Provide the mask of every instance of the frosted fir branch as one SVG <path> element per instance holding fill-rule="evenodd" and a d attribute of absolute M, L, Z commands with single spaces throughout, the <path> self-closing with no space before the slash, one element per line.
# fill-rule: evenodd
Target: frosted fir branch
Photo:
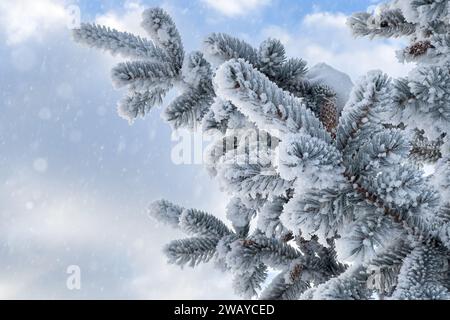
<path fill-rule="evenodd" d="M 270 78 L 274 83 L 282 89 L 289 92 L 294 96 L 303 99 L 308 109 L 314 112 L 315 116 L 319 118 L 324 125 L 327 131 L 335 138 L 335 130 L 340 113 L 336 105 L 336 92 L 330 87 L 320 82 L 313 82 L 308 79 L 306 64 L 302 59 L 292 58 L 282 65 L 281 69 L 274 79 Z"/>
<path fill-rule="evenodd" d="M 243 272 L 239 272 L 234 275 L 232 286 L 236 293 L 241 296 L 245 299 L 250 299 L 253 297 L 257 296 L 258 292 L 261 288 L 262 285 L 267 278 L 267 268 L 265 264 L 260 264 L 255 267 L 248 270 L 244 270 Z"/>
<path fill-rule="evenodd" d="M 412 248 L 412 243 L 409 243 L 404 239 L 395 242 L 388 247 L 390 248 L 386 248 L 367 264 L 371 267 L 384 268 L 392 267 L 397 265 L 401 265 L 403 263 L 403 259 L 411 252 Z"/>
<path fill-rule="evenodd" d="M 417 245 L 412 251 L 404 260 L 399 274 L 397 287 L 392 297 L 395 299 L 430 300 L 445 300 L 450 299 L 450 294 L 447 288 L 442 285 L 443 280 L 445 279 L 448 267 L 447 254 L 439 248 L 425 245 Z"/>
<path fill-rule="evenodd" d="M 363 267 L 352 267 L 337 277 L 333 278 L 326 282 L 308 290 L 299 298 L 302 300 L 304 299 L 309 300 L 365 300 L 370 297 L 371 293 L 366 287 L 367 275 Z"/>
<path fill-rule="evenodd" d="M 181 230 L 187 233 L 195 236 L 202 237 L 214 238 L 219 239 L 232 233 L 224 223 L 212 215 L 195 209 L 187 209 L 182 212 L 180 219 L 180 226 Z"/>
<path fill-rule="evenodd" d="M 279 159 L 278 170 L 282 178 L 288 181 L 292 181 L 296 180 L 296 184 L 301 184 L 303 188 L 311 189 L 312 188 L 326 188 L 331 187 L 343 182 L 342 174 L 345 170 L 342 166 L 342 160 L 340 152 L 332 145 L 327 143 L 322 140 L 302 134 L 296 134 L 294 135 L 286 135 L 280 144 L 279 149 Z"/>
<path fill-rule="evenodd" d="M 302 254 L 291 246 L 274 238 L 268 238 L 260 234 L 256 234 L 245 239 L 236 241 L 232 244 L 230 253 L 227 262 L 233 270 L 245 270 L 251 268 L 251 266 L 262 262 L 271 268 L 282 269 L 289 265 L 294 260 L 299 258 Z"/>
<path fill-rule="evenodd" d="M 195 210 L 187 210 L 163 201 L 151 206 L 149 214 L 196 237 L 169 244 L 166 254 L 173 263 L 196 265 L 213 259 L 221 267 L 234 273 L 234 288 L 246 297 L 256 296 L 265 278 L 268 265 L 281 271 L 261 296 L 296 298 L 309 286 L 315 286 L 303 293 L 302 298 L 319 299 L 370 299 L 374 291 L 389 297 L 396 288 L 395 298 L 447 298 L 450 274 L 446 265 L 450 246 L 449 171 L 446 157 L 448 152 L 448 64 L 444 60 L 449 53 L 448 21 L 443 19 L 449 1 L 397 0 L 376 9 L 373 15 L 357 15 L 349 20 L 356 34 L 389 36 L 412 35 L 410 44 L 400 55 L 421 65 L 406 78 L 391 82 L 386 75 L 372 72 L 357 85 L 341 116 L 337 132 L 335 126 L 340 114 L 335 102 L 335 93 L 319 83 L 308 81 L 306 65 L 301 59 L 286 59 L 283 46 L 276 40 L 265 41 L 257 51 L 246 43 L 226 35 L 214 35 L 206 45 L 209 57 L 224 63 L 215 76 L 218 98 L 212 84 L 213 70 L 201 53 L 195 52 L 185 57 L 180 36 L 171 18 L 161 9 L 146 10 L 143 25 L 153 38 L 154 44 L 144 39 L 93 25 L 76 32 L 86 44 L 139 60 L 131 68 L 125 64 L 116 76 L 120 86 L 129 86 L 129 94 L 121 104 L 122 114 L 131 120 L 146 113 L 175 83 L 184 91 L 166 112 L 174 127 L 191 126 L 202 121 L 205 128 L 216 128 L 227 135 L 213 144 L 209 169 L 220 178 L 227 191 L 238 200 L 231 202 L 228 214 L 236 233 L 211 215 Z M 418 165 L 408 165 L 408 159 L 415 153 L 429 155 L 425 141 L 432 142 L 443 139 L 442 158 L 437 161 L 435 174 L 426 179 Z M 254 165 L 244 161 L 252 158 L 258 148 L 244 141 L 252 136 L 246 132 L 232 136 L 234 129 L 253 128 L 254 122 L 260 130 L 272 131 L 276 138 Z M 168 64 L 173 75 L 147 70 L 148 63 Z M 280 163 L 273 162 L 274 149 L 281 140 L 279 147 L 285 154 Z M 337 260 L 337 255 L 352 260 L 355 266 L 343 274 L 347 267 Z M 424 130 L 422 144 L 416 143 L 412 134 L 416 128 Z M 331 180 L 347 179 L 341 184 L 314 183 L 327 177 Z M 257 230 L 249 235 L 250 221 L 258 215 Z M 232 144 L 232 149 L 223 149 L 223 142 Z M 402 248 L 401 239 L 410 245 Z M 411 248 L 426 248 L 414 253 Z M 140 67 L 141 59 L 147 66 Z"/>
<path fill-rule="evenodd" d="M 266 197 L 268 192 L 280 193 L 284 193 L 286 189 L 285 184 L 279 177 L 273 164 L 277 153 L 274 151 L 279 141 L 265 132 L 250 127 L 237 130 L 227 130 L 227 135 L 219 138 L 207 148 L 207 167 L 211 174 L 219 176 L 222 187 L 230 191 L 237 190 L 243 198 L 249 197 L 254 198 L 259 196 Z M 266 186 L 268 190 L 263 190 Z"/>
<path fill-rule="evenodd" d="M 245 116 L 229 101 L 225 101 L 217 97 L 216 97 L 208 112 L 203 119 L 203 132 L 211 132 L 211 130 L 217 130 L 221 133 L 225 135 L 228 130 L 244 129 L 245 127 L 249 127 L 249 124 Z"/>
<path fill-rule="evenodd" d="M 128 86 L 134 90 L 139 91 L 151 90 L 157 88 L 168 90 L 173 84 L 177 76 L 177 74 L 170 64 L 157 63 L 142 61 L 134 61 L 130 62 L 120 63 L 112 69 L 112 78 L 114 85 L 118 88 Z"/>
<path fill-rule="evenodd" d="M 170 202 L 166 200 L 159 200 L 150 204 L 146 212 L 153 218 L 157 220 L 174 228 L 179 228 L 179 224 L 181 215 L 184 209 L 181 207 Z"/>
<path fill-rule="evenodd" d="M 441 197 L 443 204 L 450 202 L 450 155 L 442 158 L 435 164 L 435 172 L 431 177 L 430 181 L 435 189 L 440 191 Z"/>
<path fill-rule="evenodd" d="M 219 65 L 229 60 L 234 59 L 243 59 L 256 66 L 258 61 L 258 55 L 256 50 L 250 45 L 244 41 L 234 37 L 228 35 L 223 33 L 213 33 L 206 37 L 203 43 L 203 50 L 210 61 L 211 61 L 217 65 Z"/>
<path fill-rule="evenodd" d="M 245 197 L 256 198 L 261 197 L 266 198 L 284 195 L 293 186 L 293 182 L 282 179 L 271 163 L 261 163 L 240 164 L 230 160 L 230 164 L 222 164 L 218 172 L 221 185 L 228 190 L 236 193 Z"/>
<path fill-rule="evenodd" d="M 210 176 L 214 177 L 218 175 L 218 171 L 223 157 L 225 156 L 227 152 L 235 152 L 237 142 L 235 134 L 228 136 L 226 135 L 214 141 L 206 147 L 205 153 L 206 155 L 204 160 L 206 169 L 210 175 Z"/>
<path fill-rule="evenodd" d="M 215 238 L 206 238 L 199 237 L 195 238 L 191 238 L 179 240 L 174 240 L 164 247 L 164 252 L 168 258 L 168 263 L 176 264 L 180 266 L 189 265 L 190 267 L 194 267 L 201 263 L 205 263 L 210 261 L 214 257 L 218 240 Z"/>
<path fill-rule="evenodd" d="M 248 165 L 259 165 L 268 169 L 263 172 L 266 175 L 274 171 L 271 165 L 274 155 L 273 150 L 278 142 L 275 138 L 262 131 L 256 129 L 249 125 L 245 125 L 245 127 L 235 130 L 227 128 L 225 135 L 219 137 L 206 148 L 206 167 L 212 176 L 216 176 L 221 169 L 228 170 L 227 168 L 235 164 L 244 168 Z M 227 179 L 221 181 L 225 183 Z"/>
<path fill-rule="evenodd" d="M 392 244 L 387 248 L 386 248 L 373 259 L 367 263 L 367 272 L 370 274 L 367 280 L 367 285 L 369 289 L 376 290 L 381 295 L 392 295 L 393 291 L 397 285 L 398 276 L 405 257 L 409 255 L 412 249 L 409 243 L 408 243 L 402 239 Z"/>
<path fill-rule="evenodd" d="M 377 194 L 387 204 L 398 209 L 408 211 L 414 207 L 417 207 L 425 204 L 419 203 L 420 199 L 424 200 L 423 196 L 430 192 L 434 193 L 434 197 L 428 198 L 426 199 L 429 201 L 425 207 L 431 209 L 438 204 L 438 196 L 436 191 L 432 189 L 432 187 L 426 183 L 421 172 L 416 167 L 409 165 L 396 165 L 381 171 L 375 178 L 364 179 L 363 183 L 368 186 L 369 191 Z M 420 214 L 424 217 L 424 212 Z"/>
<path fill-rule="evenodd" d="M 286 62 L 286 54 L 285 49 L 283 45 L 279 40 L 275 39 L 268 39 L 261 43 L 258 52 L 258 68 L 261 72 L 265 74 L 271 78 L 279 78 L 282 76 L 280 74 L 284 63 Z M 286 72 L 285 70 L 282 71 Z"/>
<path fill-rule="evenodd" d="M 241 59 L 246 61 L 251 64 L 281 88 L 290 92 L 297 97 L 307 98 L 310 103 L 309 107 L 314 110 L 321 107 L 316 105 L 319 101 L 315 101 L 314 97 L 320 89 L 325 92 L 325 86 L 318 84 L 311 84 L 305 77 L 307 72 L 306 63 L 302 59 L 292 58 L 286 61 L 286 56 L 284 47 L 279 40 L 273 39 L 268 39 L 261 44 L 259 50 L 255 50 L 252 46 L 243 41 L 224 34 L 211 34 L 204 42 L 204 50 L 209 59 L 219 65 L 232 59 Z M 329 89 L 325 97 L 331 98 L 336 94 Z"/>
<path fill-rule="evenodd" d="M 205 115 L 209 111 L 210 107 L 214 100 L 215 96 L 214 90 L 212 84 L 212 73 L 211 66 L 204 58 L 202 53 L 198 52 L 193 52 L 188 55 L 185 60 L 181 72 L 183 92 L 172 101 L 167 107 L 164 112 L 163 117 L 175 130 L 182 127 L 190 129 L 196 129 L 202 122 Z"/>
<path fill-rule="evenodd" d="M 220 134 L 225 135 L 228 128 L 227 120 L 226 119 L 218 120 L 215 115 L 214 111 L 210 109 L 204 116 L 202 120 L 202 124 L 201 128 L 203 133 L 210 134 L 214 134 L 215 132 L 219 132 Z"/>
<path fill-rule="evenodd" d="M 338 109 L 335 91 L 326 85 L 319 82 L 315 83 L 303 77 L 297 78 L 292 76 L 286 80 L 282 74 L 285 71 L 282 69 L 276 79 L 273 80 L 280 88 L 291 93 L 294 96 L 302 99 L 309 110 L 313 111 L 314 115 L 320 120 L 326 130 L 334 140 L 336 135 L 336 129 L 340 113 Z"/>
<path fill-rule="evenodd" d="M 283 223 L 280 221 L 280 217 L 283 211 L 283 208 L 287 201 L 285 197 L 277 197 L 271 201 L 267 202 L 258 213 L 257 224 L 258 229 L 262 232 L 268 237 L 282 238 L 290 234 L 290 231 L 284 227 Z"/>
<path fill-rule="evenodd" d="M 445 202 L 439 209 L 437 215 L 437 220 L 442 224 L 448 224 L 450 221 L 450 202 Z M 448 201 L 448 200 L 449 199 L 445 200 Z"/>
<path fill-rule="evenodd" d="M 307 240 L 301 236 L 295 236 L 296 243 L 299 249 L 308 259 L 308 264 L 304 264 L 308 266 L 308 274 L 303 277 L 306 282 L 307 278 L 310 282 L 318 284 L 326 281 L 331 278 L 339 275 L 345 271 L 348 267 L 347 265 L 337 260 L 337 254 L 335 246 L 335 237 L 326 239 L 326 244 L 320 243 L 318 236 L 314 235 Z"/>
<path fill-rule="evenodd" d="M 438 236 L 442 243 L 446 248 L 450 248 L 450 222 L 446 221 L 448 222 L 446 222 L 442 224 L 438 227 L 439 231 Z M 450 285 L 450 281 L 447 277 L 447 283 L 449 283 Z M 449 271 L 449 275 L 450 277 L 450 273 Z"/>
<path fill-rule="evenodd" d="M 282 134 L 291 133 L 297 133 L 302 130 L 314 137 L 321 139 L 327 142 L 331 142 L 331 137 L 319 120 L 305 105 L 302 100 L 295 97 L 279 88 L 264 75 L 243 60 L 230 60 L 222 65 L 217 71 L 214 80 L 217 86 L 217 93 L 222 99 L 231 101 L 237 108 L 260 128 L 269 131 L 279 139 Z"/>
<path fill-rule="evenodd" d="M 156 45 L 164 49 L 170 57 L 175 69 L 177 70 L 181 69 L 184 58 L 184 51 L 180 35 L 171 17 L 161 8 L 151 8 L 144 11 L 142 15 L 143 19 L 141 25 L 148 33 Z"/>
<path fill-rule="evenodd" d="M 241 237 L 247 237 L 250 227 L 250 221 L 257 215 L 256 209 L 252 207 L 253 202 L 245 203 L 240 197 L 233 197 L 229 202 L 226 208 L 227 209 L 226 214 L 227 219 L 231 221 L 234 229 L 236 233 Z"/>
<path fill-rule="evenodd" d="M 450 77 L 449 73 L 450 67 L 450 62 L 447 61 L 441 65 L 428 65 L 419 67 L 412 71 L 407 79 L 403 80 L 406 84 L 399 83 L 396 88 L 396 95 L 408 98 L 403 108 L 400 107 L 401 115 L 401 121 L 413 128 L 417 128 L 424 131 L 425 136 L 431 140 L 437 139 L 444 133 L 448 134 L 450 121 L 450 108 L 448 104 L 450 97 Z"/>
<path fill-rule="evenodd" d="M 367 288 L 375 291 L 378 295 L 378 299 L 384 299 L 385 296 L 391 297 L 394 292 L 395 288 L 398 282 L 397 280 L 400 272 L 401 263 L 400 265 L 396 265 L 390 268 L 382 268 L 371 271 L 370 275 L 367 280 Z"/>
<path fill-rule="evenodd" d="M 215 257 L 216 263 L 236 273 L 234 286 L 238 293 L 248 297 L 256 295 L 262 283 L 266 277 L 266 270 L 267 266 L 289 271 L 286 283 L 292 284 L 285 294 L 290 290 L 292 295 L 297 282 L 303 277 L 301 270 L 305 270 L 306 279 L 319 283 L 343 271 L 342 267 L 339 267 L 325 248 L 313 246 L 309 250 L 305 250 L 306 256 L 301 254 L 289 245 L 274 239 L 270 239 L 263 236 L 258 232 L 251 236 L 243 239 L 237 238 L 235 234 L 226 230 L 223 224 L 215 218 L 205 213 L 194 210 L 184 210 L 180 219 L 180 225 L 185 232 L 191 233 L 200 237 L 174 241 L 167 246 L 165 250 L 170 262 L 183 266 L 187 264 L 194 266 L 200 263 L 209 261 Z M 158 208 L 169 206 L 165 201 L 153 205 Z M 204 235 L 212 236 L 205 239 Z"/>
<path fill-rule="evenodd" d="M 203 53 L 196 51 L 189 54 L 188 54 L 184 61 L 181 71 L 183 76 L 183 81 L 187 83 L 187 85 L 193 88 L 197 88 L 203 86 L 208 86 L 212 92 L 212 68 L 210 64 L 204 57 Z"/>
<path fill-rule="evenodd" d="M 416 0 L 412 1 L 402 1 L 401 6 L 402 11 L 405 13 L 407 20 L 418 23 L 423 26 L 429 24 L 431 20 L 436 24 L 441 21 L 448 23 L 448 19 L 449 5 L 447 0 L 439 0 L 435 1 L 423 0 Z"/>
<path fill-rule="evenodd" d="M 391 116 L 396 118 L 396 122 L 401 123 L 402 112 L 403 112 L 411 101 L 416 99 L 411 93 L 409 87 L 408 78 L 397 78 L 392 83 L 392 97 L 393 107 L 390 111 Z"/>
<path fill-rule="evenodd" d="M 334 189 L 308 190 L 294 196 L 284 207 L 284 210 L 280 218 L 284 226 L 298 234 L 300 230 L 303 237 L 309 240 L 313 235 L 317 235 L 321 244 L 328 245 L 327 240 L 335 237 L 347 223 L 351 222 L 354 218 L 355 203 L 358 199 L 353 199 L 353 189 L 349 186 L 341 189 Z"/>
<path fill-rule="evenodd" d="M 212 89 L 208 87 L 200 87 L 196 88 L 189 88 L 183 93 L 174 99 L 166 108 L 162 117 L 168 122 L 169 122 L 173 129 L 177 129 L 181 127 L 192 129 L 198 128 L 205 114 L 208 112 L 209 108 L 213 101 L 214 97 Z"/>
<path fill-rule="evenodd" d="M 349 155 L 353 154 L 360 146 L 378 130 L 382 128 L 381 124 L 384 119 L 380 113 L 383 101 L 389 103 L 388 91 L 390 82 L 387 76 L 377 71 L 369 73 L 359 81 L 359 83 L 355 86 L 339 120 L 336 139 L 338 149 Z"/>
<path fill-rule="evenodd" d="M 299 258 L 292 260 L 288 266 L 284 268 L 273 280 L 262 293 L 260 299 L 297 299 L 309 288 L 313 285 L 317 286 L 328 281 L 334 277 L 338 276 L 346 270 L 346 266 L 336 261 L 335 253 L 332 246 L 325 248 L 318 243 L 316 237 L 308 241 L 300 238 L 302 240 L 297 242 L 302 254 Z"/>
<path fill-rule="evenodd" d="M 143 59 L 156 62 L 168 62 L 169 58 L 165 52 L 160 48 L 156 46 L 151 42 L 144 38 L 139 37 L 127 32 L 120 32 L 111 28 L 94 24 L 84 23 L 77 29 L 73 29 L 73 37 L 76 42 L 84 44 L 90 47 L 107 51 L 115 55 L 121 55 L 125 57 L 140 59 Z"/>
<path fill-rule="evenodd" d="M 256 291 L 260 288 L 260 283 L 265 277 L 266 266 L 279 269 L 286 274 L 286 281 L 285 294 L 287 297 L 289 291 L 294 294 L 293 290 L 299 285 L 298 281 L 313 281 L 319 283 L 325 281 L 334 275 L 340 274 L 344 269 L 333 261 L 333 256 L 328 253 L 325 254 L 320 251 L 327 250 L 319 246 L 317 253 L 314 249 L 305 256 L 298 252 L 289 245 L 272 238 L 270 239 L 263 236 L 257 231 L 255 234 L 244 239 L 237 239 L 231 236 L 227 236 L 221 239 L 218 246 L 218 259 L 224 263 L 235 275 L 234 282 L 235 289 L 241 294 L 248 298 L 256 295 Z M 307 282 L 303 286 L 308 286 Z M 306 288 L 301 288 L 302 291 Z"/>
<path fill-rule="evenodd" d="M 393 221 L 390 217 L 381 215 L 377 212 L 368 212 L 365 215 L 359 212 L 360 217 L 354 222 L 348 226 L 348 231 L 340 238 L 336 240 L 336 250 L 338 254 L 339 261 L 343 261 L 355 263 L 360 265 L 366 263 L 372 259 L 377 257 L 378 253 L 382 252 L 389 244 L 405 235 L 401 227 Z"/>
<path fill-rule="evenodd" d="M 215 102 L 211 106 L 211 110 L 214 114 L 215 119 L 221 123 L 226 123 L 226 131 L 231 130 L 236 130 L 250 128 L 255 129 L 253 125 L 249 123 L 248 119 L 229 101 L 225 101 L 216 96 Z"/>
<path fill-rule="evenodd" d="M 450 247 L 450 204 L 448 203 L 445 204 L 439 208 L 438 215 L 436 221 L 436 228 L 438 231 L 438 237 L 442 242 L 442 243 L 448 250 Z"/>
<path fill-rule="evenodd" d="M 301 295 L 305 291 L 310 287 L 308 284 L 301 279 L 301 276 L 297 277 L 294 281 L 286 281 L 289 271 L 285 271 L 280 273 L 279 273 L 265 289 L 261 294 L 259 298 L 261 300 L 297 300 Z"/>
<path fill-rule="evenodd" d="M 402 131 L 397 129 L 387 129 L 374 134 L 371 139 L 366 142 L 357 152 L 354 157 L 354 160 L 347 166 L 347 170 L 354 176 L 362 175 L 373 176 L 380 170 L 396 164 L 402 159 L 407 158 L 410 153 L 410 146 L 409 141 L 406 140 Z"/>
<path fill-rule="evenodd" d="M 442 34 L 435 34 L 431 36 L 429 40 L 430 44 L 429 44 L 424 57 L 427 58 L 433 57 L 432 58 L 437 61 L 447 56 L 450 52 L 450 36 L 447 32 Z M 411 55 L 411 51 L 407 48 L 404 52 L 404 58 L 406 62 L 408 59 Z"/>
<path fill-rule="evenodd" d="M 398 277 L 401 265 L 401 264 L 390 267 L 380 268 L 370 270 L 370 274 L 367 280 L 367 288 L 377 293 L 379 299 L 384 299 L 385 296 L 391 297 L 398 283 Z"/>
<path fill-rule="evenodd" d="M 415 173 L 411 175 L 407 166 L 396 173 L 395 170 L 403 166 L 399 166 L 391 171 L 399 176 L 395 178 L 388 173 L 377 176 L 377 182 L 368 180 L 364 183 L 369 185 L 369 189 L 363 186 L 352 177 L 346 176 L 349 182 L 353 182 L 353 187 L 357 194 L 358 194 L 369 203 L 377 207 L 382 210 L 383 214 L 390 216 L 395 223 L 400 223 L 406 232 L 414 238 L 421 242 L 437 246 L 441 246 L 443 242 L 439 235 L 432 227 L 435 221 L 433 214 L 433 210 L 439 203 L 437 194 L 433 189 L 429 190 L 430 186 L 425 181 L 421 180 L 422 176 Z M 403 185 L 408 189 L 408 184 L 417 187 L 409 196 L 409 203 L 401 198 L 400 194 L 406 195 Z M 383 186 L 379 190 L 375 186 Z M 377 192 L 381 193 L 381 197 Z"/>
<path fill-rule="evenodd" d="M 415 24 L 407 22 L 400 9 L 394 9 L 392 10 L 382 10 L 380 14 L 373 15 L 369 13 L 355 13 L 348 19 L 347 23 L 355 36 L 367 36 L 371 38 L 378 37 L 384 37 L 388 38 L 393 37 L 407 36 L 411 35 L 415 32 L 417 27 Z"/>
<path fill-rule="evenodd" d="M 309 83 L 305 78 L 308 70 L 307 68 L 307 64 L 304 60 L 297 58 L 291 58 L 281 65 L 274 81 L 276 82 L 278 86 L 284 90 L 288 91 L 292 93 L 297 96 L 304 96 L 307 91 L 308 91 Z"/>
<path fill-rule="evenodd" d="M 150 91 L 140 92 L 132 90 L 118 103 L 118 112 L 119 116 L 123 118 L 132 124 L 137 117 L 144 117 L 153 107 L 162 105 L 164 96 L 167 94 L 167 89 L 156 88 Z"/>

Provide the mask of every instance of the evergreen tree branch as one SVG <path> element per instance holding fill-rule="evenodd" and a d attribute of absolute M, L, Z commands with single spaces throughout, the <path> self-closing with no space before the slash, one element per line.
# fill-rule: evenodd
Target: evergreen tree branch
<path fill-rule="evenodd" d="M 256 66 L 258 61 L 258 55 L 256 50 L 250 45 L 244 41 L 228 35 L 223 33 L 213 33 L 206 37 L 203 44 L 204 51 L 209 59 L 215 62 L 219 65 L 229 60 L 234 59 L 242 59 Z"/>
<path fill-rule="evenodd" d="M 176 264 L 181 266 L 188 265 L 191 267 L 194 267 L 201 263 L 205 263 L 209 261 L 213 258 L 216 251 L 216 248 L 218 241 L 216 238 L 204 238 L 198 237 L 196 238 L 191 238 L 180 240 L 175 240 L 168 244 L 164 249 L 165 254 L 168 258 L 169 263 Z"/>
<path fill-rule="evenodd" d="M 182 212 L 180 219 L 180 226 L 183 231 L 189 234 L 200 237 L 216 238 L 219 239 L 232 233 L 224 223 L 212 215 L 195 209 L 187 209 Z"/>
<path fill-rule="evenodd" d="M 151 8 L 144 11 L 142 15 L 143 19 L 141 26 L 144 28 L 151 37 L 154 43 L 165 50 L 173 63 L 173 65 L 176 70 L 180 70 L 182 66 L 184 58 L 184 51 L 180 35 L 171 17 L 165 11 L 160 8 Z"/>
<path fill-rule="evenodd" d="M 217 94 L 224 100 L 229 100 L 245 115 L 257 124 L 258 127 L 269 131 L 273 130 L 272 134 L 279 138 L 282 133 L 297 133 L 301 130 L 312 136 L 323 140 L 327 142 L 331 142 L 331 137 L 324 128 L 322 124 L 312 111 L 308 110 L 302 100 L 295 97 L 279 88 L 264 75 L 242 60 L 230 60 L 222 65 L 218 70 L 214 80 L 218 86 L 218 90 Z"/>
<path fill-rule="evenodd" d="M 156 46 L 151 42 L 144 38 L 139 37 L 127 32 L 120 32 L 111 28 L 94 24 L 84 23 L 78 28 L 73 30 L 73 36 L 75 41 L 89 46 L 90 47 L 107 51 L 115 55 L 120 55 L 127 57 L 139 59 L 143 59 L 155 62 L 169 62 L 169 58 L 163 49 Z"/>
<path fill-rule="evenodd" d="M 140 91 L 151 90 L 156 88 L 163 89 L 167 89 L 171 88 L 177 76 L 175 71 L 170 64 L 166 64 L 142 61 L 132 61 L 118 64 L 112 71 L 112 76 L 113 82 L 118 89 L 125 86 L 130 86 L 133 90 Z"/>

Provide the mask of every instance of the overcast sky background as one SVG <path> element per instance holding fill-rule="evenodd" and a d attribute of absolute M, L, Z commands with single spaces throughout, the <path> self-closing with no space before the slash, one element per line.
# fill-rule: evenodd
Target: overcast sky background
<path fill-rule="evenodd" d="M 166 198 L 187 207 L 196 207 L 223 217 L 227 199 L 199 165 L 174 165 L 169 154 L 176 141 L 171 140 L 171 129 L 160 118 L 160 109 L 153 110 L 145 120 L 139 120 L 132 126 L 116 115 L 116 103 L 123 93 L 114 90 L 110 81 L 110 68 L 121 59 L 73 43 L 67 26 L 70 19 L 67 9 L 69 5 L 79 6 L 82 21 L 93 21 L 146 36 L 139 26 L 142 9 L 152 6 L 162 6 L 172 15 L 179 28 L 187 51 L 198 49 L 203 38 L 211 32 L 226 32 L 242 38 L 255 45 L 268 37 L 277 37 L 285 44 L 289 55 L 304 58 L 312 65 L 321 61 L 349 74 L 354 80 L 369 70 L 379 68 L 393 76 L 404 75 L 410 67 L 399 64 L 395 58 L 395 51 L 401 45 L 394 41 L 353 39 L 345 25 L 346 15 L 356 11 L 364 11 L 376 1 L 366 0 L 165 0 L 96 1 L 34 0 L 0 0 L 0 299 L 23 298 L 42 298 L 199 299 L 236 298 L 232 291 L 230 277 L 206 264 L 195 270 L 168 265 L 160 249 L 169 241 L 183 236 L 166 227 L 156 225 L 146 214 L 145 208 L 153 199 Z M 68 265 L 78 265 L 81 269 L 81 290 L 68 290 L 66 286 Z"/>

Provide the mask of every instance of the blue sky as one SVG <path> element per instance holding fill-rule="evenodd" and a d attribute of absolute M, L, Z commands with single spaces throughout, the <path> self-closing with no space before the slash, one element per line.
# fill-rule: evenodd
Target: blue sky
<path fill-rule="evenodd" d="M 148 219 L 145 209 L 149 202 L 161 198 L 166 198 L 185 206 L 203 209 L 223 217 L 227 198 L 199 165 L 174 165 L 169 154 L 175 144 L 169 126 L 160 119 L 161 109 L 156 109 L 144 120 L 136 121 L 132 127 L 115 113 L 116 105 L 122 93 L 113 89 L 109 76 L 111 67 L 121 59 L 74 44 L 67 26 L 69 19 L 67 9 L 71 4 L 80 7 L 81 21 L 93 21 L 144 35 L 139 26 L 141 10 L 149 6 L 161 6 L 173 15 L 188 51 L 198 49 L 204 36 L 211 32 L 226 32 L 243 38 L 255 45 L 268 37 L 278 37 L 285 44 L 288 54 L 305 58 L 311 64 L 325 62 L 347 73 L 355 80 L 370 69 L 381 68 L 393 76 L 405 74 L 410 67 L 398 64 L 394 52 L 402 45 L 394 41 L 372 41 L 352 38 L 345 25 L 346 14 L 365 9 L 375 2 L 366 0 L 314 1 L 257 0 L 129 1 L 110 1 L 20 0 L 0 2 L 0 182 L 0 298 L 204 298 L 234 298 L 229 277 L 207 265 L 194 270 L 167 265 L 161 251 L 162 246 L 170 240 L 182 236 Z M 68 290 L 66 286 L 66 270 L 69 265 L 77 265 L 81 268 L 82 290 Z"/>

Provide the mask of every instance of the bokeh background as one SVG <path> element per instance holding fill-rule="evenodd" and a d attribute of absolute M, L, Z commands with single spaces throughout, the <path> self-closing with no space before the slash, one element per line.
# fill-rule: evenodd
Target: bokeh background
<path fill-rule="evenodd" d="M 69 27 L 72 18 L 68 8 L 79 8 L 81 21 L 99 23 L 145 36 L 139 25 L 141 13 L 146 7 L 159 6 L 167 10 L 178 25 L 187 51 L 199 49 L 203 38 L 211 32 L 225 32 L 242 38 L 255 46 L 268 37 L 278 37 L 285 45 L 290 56 L 302 57 L 312 65 L 323 62 L 349 74 L 354 81 L 361 75 L 372 69 L 381 69 L 395 77 L 403 75 L 411 68 L 396 61 L 395 52 L 402 44 L 395 41 L 353 39 L 345 24 L 347 15 L 356 11 L 372 10 L 378 1 L 364 0 L 139 0 L 120 1 L 92 0 L 0 0 L 0 299 L 84 298 L 111 299 L 235 299 L 230 278 L 209 265 L 183 269 L 167 264 L 160 248 L 169 241 L 183 236 L 167 227 L 158 225 L 148 217 L 145 210 L 150 201 L 165 197 L 186 207 L 196 207 L 224 218 L 227 198 L 200 165 L 176 165 L 171 160 L 171 150 L 177 142 L 169 126 L 160 119 L 161 109 L 155 109 L 143 120 L 138 120 L 131 126 L 116 115 L 116 103 L 124 93 L 113 89 L 110 80 L 110 68 L 121 59 L 80 46 L 72 41 Z M 69 290 L 66 285 L 67 269 L 72 264 L 81 268 L 81 290 Z"/>

